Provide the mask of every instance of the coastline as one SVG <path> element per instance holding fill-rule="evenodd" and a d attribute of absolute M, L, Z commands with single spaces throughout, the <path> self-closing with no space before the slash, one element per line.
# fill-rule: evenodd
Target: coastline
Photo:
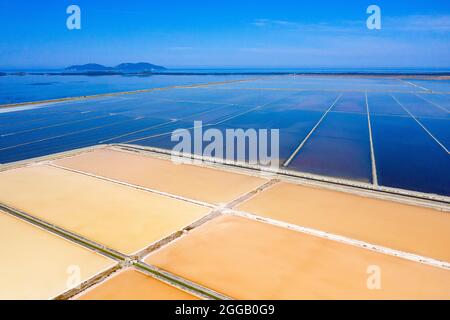
<path fill-rule="evenodd" d="M 149 76 L 216 76 L 276 76 L 280 75 L 305 76 L 321 76 L 358 77 L 362 76 L 367 77 L 385 77 L 396 78 L 400 77 L 415 78 L 426 78 L 432 80 L 446 80 L 450 79 L 450 72 L 447 71 L 443 72 L 315 72 L 267 71 L 250 71 L 236 72 L 232 71 L 228 72 L 224 71 L 224 72 L 213 71 L 209 72 L 180 72 L 176 71 L 160 72 L 127 73 L 121 72 L 101 72 L 103 71 L 93 72 L 88 72 L 9 72 L 0 72 L 1 76 L 25 76 L 29 75 L 48 76 L 138 76 L 142 77 Z"/>

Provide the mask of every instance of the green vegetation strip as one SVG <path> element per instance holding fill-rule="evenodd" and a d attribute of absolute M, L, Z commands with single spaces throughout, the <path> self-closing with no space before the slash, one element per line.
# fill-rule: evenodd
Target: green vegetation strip
<path fill-rule="evenodd" d="M 30 215 L 0 203 L 0 210 L 1 210 L 18 218 L 66 239 L 76 243 L 86 248 L 99 253 L 107 257 L 122 263 L 126 263 L 123 266 L 127 265 L 126 261 L 129 261 L 129 257 L 114 250 L 110 249 L 56 226 L 41 220 Z M 229 299 L 206 288 L 203 288 L 198 285 L 170 274 L 164 271 L 159 271 L 156 267 L 150 266 L 140 261 L 136 261 L 131 264 L 142 270 L 150 273 L 188 291 L 199 294 L 204 297 L 211 299 L 218 300 Z M 67 293 L 60 295 L 63 297 L 67 295 Z M 91 284 L 89 280 L 89 287 Z"/>
<path fill-rule="evenodd" d="M 214 300 L 227 300 L 231 299 L 209 289 L 201 287 L 198 285 L 191 282 L 168 274 L 164 271 L 160 271 L 155 267 L 146 264 L 140 261 L 137 261 L 132 264 L 137 268 L 152 274 L 182 288 L 188 289 L 189 291 L 194 292 Z"/>
<path fill-rule="evenodd" d="M 42 228 L 50 232 L 60 236 L 71 241 L 81 245 L 112 259 L 121 262 L 125 261 L 128 257 L 114 250 L 105 247 L 82 237 L 65 230 L 61 228 L 34 217 L 28 214 L 12 208 L 3 204 L 0 204 L 0 210 L 4 211 L 16 217 L 26 221 L 34 225 Z"/>

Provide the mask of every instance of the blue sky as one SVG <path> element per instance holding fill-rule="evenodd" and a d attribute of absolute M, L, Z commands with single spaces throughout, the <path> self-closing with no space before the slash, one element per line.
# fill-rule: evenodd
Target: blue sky
<path fill-rule="evenodd" d="M 238 0 L 211 0 L 207 1 L 185 0 L 129 0 L 125 1 L 101 0 L 42 0 L 38 1 L 20 0 L 0 0 L 0 68 L 56 68 L 74 64 L 94 62 L 110 65 L 126 62 L 146 61 L 170 67 L 315 67 L 358 68 L 417 67 L 450 68 L 450 0 L 410 0 L 406 1 L 380 0 L 327 0 L 274 0 L 270 1 Z M 366 26 L 366 8 L 372 4 L 377 4 L 382 9 L 382 30 L 368 30 Z M 66 25 L 66 9 L 72 3 L 81 7 L 82 30 L 67 30 Z"/>

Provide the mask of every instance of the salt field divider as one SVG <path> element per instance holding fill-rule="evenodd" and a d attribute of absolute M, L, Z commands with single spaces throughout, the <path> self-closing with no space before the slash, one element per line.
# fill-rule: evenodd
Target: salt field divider
<path fill-rule="evenodd" d="M 125 144 L 112 144 L 110 147 L 135 153 L 148 153 L 159 158 L 169 160 L 176 156 L 181 161 L 184 159 L 201 161 L 202 165 L 229 171 L 234 172 L 242 172 L 248 175 L 260 177 L 262 176 L 271 177 L 275 177 L 295 183 L 302 183 L 306 185 L 311 185 L 333 190 L 340 190 L 349 193 L 357 194 L 402 203 L 421 206 L 436 209 L 445 212 L 450 211 L 450 197 L 442 195 L 424 193 L 410 190 L 381 186 L 375 187 L 373 184 L 337 178 L 323 176 L 281 168 L 273 168 L 250 164 L 240 161 L 203 156 L 195 154 L 189 154 L 160 148 L 137 145 Z"/>
<path fill-rule="evenodd" d="M 192 117 L 200 116 L 205 114 L 223 109 L 229 107 L 229 105 L 222 105 L 219 107 L 210 109 L 199 113 L 195 113 L 178 119 L 168 121 L 164 123 L 145 128 L 135 131 L 127 133 L 114 137 L 101 141 L 98 143 L 102 144 L 121 138 L 134 134 L 143 132 L 161 127 L 162 127 L 169 124 L 176 123 L 188 119 Z M 175 101 L 173 102 L 177 102 L 179 101 Z"/>
<path fill-rule="evenodd" d="M 440 147 L 442 147 L 447 154 L 450 154 L 450 151 L 435 137 L 409 110 L 401 103 L 398 100 L 395 96 L 391 95 L 392 98 L 409 114 L 425 131 Z"/>
<path fill-rule="evenodd" d="M 238 114 L 228 117 L 215 123 L 207 124 L 204 125 L 202 124 L 201 128 L 205 128 L 212 127 L 222 124 L 228 121 L 249 113 L 256 111 L 270 105 L 271 104 L 285 99 L 291 95 L 287 95 L 286 97 L 280 98 L 274 100 L 261 105 L 259 105 L 255 107 Z M 169 132 L 161 133 L 134 139 L 123 142 L 120 143 L 122 144 L 128 144 L 153 138 L 165 136 L 172 134 L 172 131 Z M 189 130 L 193 129 L 200 128 L 199 126 L 193 126 L 188 128 L 184 128 L 185 130 Z"/>
<path fill-rule="evenodd" d="M 370 141 L 371 159 L 372 173 L 373 183 L 376 188 L 378 185 L 378 178 L 376 164 L 376 159 L 374 149 L 373 137 L 372 130 L 370 114 L 370 111 L 367 91 L 365 94 L 366 107 L 368 120 L 369 140 Z"/>
<path fill-rule="evenodd" d="M 338 235 L 310 228 L 292 224 L 268 218 L 237 210 L 229 210 L 227 214 L 237 216 L 272 225 L 288 229 L 321 238 L 357 247 L 375 252 L 392 256 L 415 262 L 424 264 L 443 269 L 450 270 L 450 262 L 442 261 L 427 257 L 393 249 L 386 247 L 369 243 Z"/>
<path fill-rule="evenodd" d="M 153 266 L 144 263 L 114 250 L 101 245 L 90 240 L 54 225 L 21 211 L 0 203 L 0 210 L 6 211 L 5 212 L 54 234 L 100 254 L 106 257 L 111 258 L 119 263 L 92 278 L 89 279 L 82 283 L 78 289 L 72 289 L 57 295 L 53 299 L 67 299 L 77 295 L 92 286 L 102 281 L 112 273 L 124 268 L 131 266 L 135 266 L 140 269 L 150 272 L 154 275 L 162 277 L 164 281 L 170 284 L 174 284 L 178 287 L 193 290 L 193 293 L 198 293 L 202 296 L 215 299 L 230 299 L 207 288 L 203 287 L 165 271 L 160 270 Z M 196 222 L 184 229 L 194 228 L 215 217 L 211 216 L 209 219 L 205 219 L 202 223 Z M 168 244 L 173 240 L 179 238 L 177 236 L 166 243 Z"/>
<path fill-rule="evenodd" d="M 210 299 L 217 300 L 230 300 L 232 299 L 222 294 L 216 292 L 211 289 L 204 287 L 190 281 L 167 272 L 161 269 L 141 261 L 137 261 L 132 264 L 138 268 L 153 276 L 180 288 L 185 288 L 189 289 L 206 297 Z"/>
<path fill-rule="evenodd" d="M 424 97 L 421 96 L 417 94 L 414 95 L 421 99 L 425 101 L 446 112 L 446 113 L 450 113 L 450 111 L 446 108 L 434 102 L 424 98 Z"/>
<path fill-rule="evenodd" d="M 127 268 L 133 266 L 142 271 L 151 273 L 155 278 L 160 276 L 161 280 L 203 297 L 214 299 L 229 299 L 229 298 L 197 284 L 140 261 L 144 256 L 184 236 L 194 229 L 213 219 L 219 215 L 231 214 L 271 224 L 316 236 L 344 243 L 377 252 L 445 269 L 450 269 L 450 263 L 441 261 L 364 242 L 324 232 L 254 215 L 232 209 L 263 191 L 272 187 L 281 181 L 291 181 L 300 185 L 304 181 L 292 176 L 284 176 L 282 172 L 268 172 L 260 167 L 256 173 L 255 168 L 248 165 L 237 167 L 233 162 L 229 162 L 230 165 L 218 165 L 214 158 L 207 161 L 203 157 L 204 165 L 228 171 L 245 173 L 249 175 L 269 178 L 267 182 L 259 186 L 222 206 L 215 205 L 178 196 L 114 180 L 92 175 L 97 178 L 160 194 L 184 201 L 211 208 L 210 213 L 186 227 L 144 249 L 137 255 L 130 257 L 103 246 L 25 213 L 0 203 L 0 209 L 19 218 L 90 249 L 115 260 L 119 261 L 119 268 Z M 336 185 L 317 183 L 317 185 L 336 191 L 347 191 L 351 193 L 365 195 L 373 198 L 393 200 L 401 203 L 418 204 L 417 199 L 402 198 L 397 196 L 390 199 L 388 195 L 350 188 L 340 188 Z M 54 159 L 73 156 L 105 147 L 104 145 L 66 152 L 48 157 L 41 157 L 41 162 L 30 160 L 16 164 L 15 167 L 30 164 L 45 164 L 84 174 L 84 172 L 65 168 L 51 163 Z M 144 148 L 125 145 L 111 145 L 108 147 L 131 153 L 147 154 L 166 159 L 173 154 L 166 150 L 160 150 L 153 148 Z M 418 205 L 444 209 L 449 206 L 429 205 L 427 201 Z M 100 276 L 96 280 L 98 284 L 105 279 Z M 308 186 L 315 185 L 310 181 L 306 181 Z M 78 293 L 88 288 L 84 287 Z M 193 159 L 197 155 L 191 155 Z M 185 155 L 179 158 L 187 158 Z M 96 284 L 91 282 L 90 286 Z"/>
<path fill-rule="evenodd" d="M 288 167 L 309 139 L 321 123 L 336 104 L 342 96 L 342 92 L 336 99 L 333 103 L 326 111 L 304 139 L 300 144 L 294 151 L 291 156 L 287 159 L 283 165 L 283 167 Z"/>
<path fill-rule="evenodd" d="M 101 115 L 103 116 L 99 116 L 85 119 L 75 120 L 64 122 L 59 123 L 51 125 L 44 126 L 30 129 L 13 132 L 9 133 L 1 134 L 0 137 L 6 137 L 13 136 L 19 134 L 27 133 L 45 129 L 47 129 L 62 126 L 70 124 L 79 123 L 80 123 L 93 120 L 101 119 L 111 117 L 111 115 Z"/>
<path fill-rule="evenodd" d="M 64 238 L 88 248 L 91 250 L 113 259 L 120 262 L 126 261 L 128 258 L 127 256 L 115 250 L 111 249 L 107 247 L 94 242 L 86 238 L 81 236 L 38 218 L 24 212 L 1 203 L 0 204 L 0 209 L 12 215 L 28 222 L 34 225 L 42 228 Z"/>
<path fill-rule="evenodd" d="M 51 140 L 65 137 L 81 133 L 89 132 L 95 130 L 113 126 L 116 125 L 127 123 L 140 120 L 143 118 L 141 117 L 137 117 L 132 119 L 110 123 L 105 125 L 93 127 L 72 132 L 70 132 L 55 136 L 36 140 L 22 143 L 11 146 L 0 148 L 0 151 L 8 150 L 16 148 L 33 144 L 37 143 Z"/>
<path fill-rule="evenodd" d="M 56 168 L 75 173 L 91 177 L 92 178 L 98 179 L 117 184 L 128 187 L 160 195 L 166 197 L 178 200 L 187 202 L 193 204 L 204 207 L 213 208 L 215 207 L 215 205 L 200 201 L 191 199 L 184 197 L 168 193 L 161 191 L 140 186 L 117 180 L 97 175 L 78 170 L 64 167 L 50 162 L 48 165 Z"/>
<path fill-rule="evenodd" d="M 432 92 L 432 90 L 416 84 L 409 81 L 401 80 L 404 82 L 412 86 L 420 89 L 425 91 Z"/>

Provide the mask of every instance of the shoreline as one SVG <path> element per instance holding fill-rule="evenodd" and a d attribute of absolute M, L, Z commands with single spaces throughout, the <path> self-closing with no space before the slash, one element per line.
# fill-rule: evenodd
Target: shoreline
<path fill-rule="evenodd" d="M 399 77 L 416 78 L 420 78 L 424 77 L 433 80 L 450 80 L 450 72 L 446 71 L 442 72 L 310 72 L 270 71 L 264 71 L 227 72 L 183 72 L 172 71 L 164 72 L 152 72 L 134 73 L 94 71 L 90 71 L 88 72 L 0 72 L 0 76 L 25 76 L 29 75 L 48 76 L 134 76 L 138 77 L 161 76 L 284 76 L 321 76 L 354 77 L 358 77 L 362 76 L 367 77 L 386 77 L 395 78 Z"/>

